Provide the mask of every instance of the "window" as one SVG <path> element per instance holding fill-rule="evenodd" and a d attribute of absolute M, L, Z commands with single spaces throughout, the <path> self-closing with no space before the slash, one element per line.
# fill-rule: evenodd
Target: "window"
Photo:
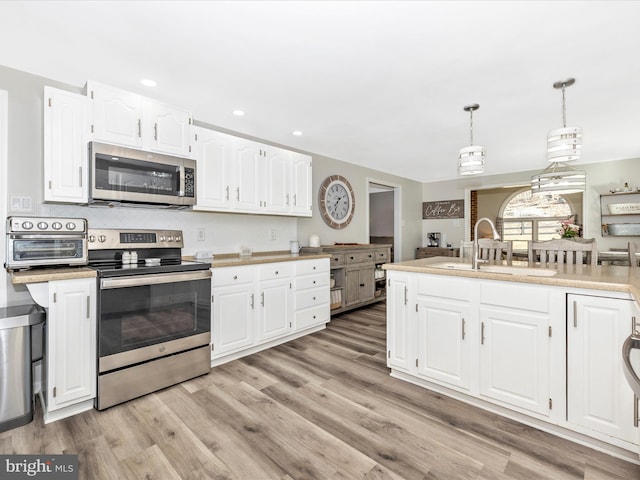
<path fill-rule="evenodd" d="M 566 219 L 574 214 L 568 201 L 561 195 L 554 194 L 540 195 L 532 195 L 531 190 L 527 189 L 516 193 L 505 201 L 502 210 L 502 239 L 513 241 L 513 250 L 527 250 L 529 240 L 541 241 L 559 238 L 560 221 Z"/>

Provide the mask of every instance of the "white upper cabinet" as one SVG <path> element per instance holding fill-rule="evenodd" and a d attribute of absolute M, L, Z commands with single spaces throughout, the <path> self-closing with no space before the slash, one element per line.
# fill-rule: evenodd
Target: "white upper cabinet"
<path fill-rule="evenodd" d="M 86 96 L 44 86 L 44 200 L 48 201 L 72 203 L 88 203 L 88 183 L 86 179 L 88 172 L 88 163 L 87 144 L 88 138 L 87 105 Z"/>
<path fill-rule="evenodd" d="M 191 114 L 188 110 L 175 107 L 149 99 L 145 98 L 143 102 L 143 145 L 145 149 L 181 156 L 191 156 L 190 135 L 190 128 L 192 121 Z"/>
<path fill-rule="evenodd" d="M 263 203 L 262 207 L 269 213 L 280 213 L 285 214 L 289 213 L 291 174 L 291 152 L 280 148 L 272 147 L 264 147 L 264 164 L 265 174 L 263 177 Z"/>
<path fill-rule="evenodd" d="M 232 204 L 234 209 L 242 211 L 259 211 L 261 206 L 260 184 L 261 180 L 260 176 L 263 161 L 261 145 L 256 142 L 240 138 L 235 138 L 233 154 L 234 177 L 234 181 L 232 196 Z"/>
<path fill-rule="evenodd" d="M 146 149 L 169 154 L 184 156 L 190 156 L 190 140 L 189 129 L 192 122 L 191 115 L 188 110 L 172 106 L 129 92 L 95 82 L 89 81 L 87 85 L 87 94 L 90 104 L 90 115 L 93 140 L 108 143 Z"/>
<path fill-rule="evenodd" d="M 231 204 L 230 195 L 233 179 L 232 164 L 233 136 L 200 127 L 192 126 L 194 153 L 197 163 L 197 203 L 195 208 L 201 207 L 215 209 L 230 209 Z"/>
<path fill-rule="evenodd" d="M 110 143 L 139 148 L 143 147 L 142 131 L 143 111 L 143 98 L 139 95 L 112 87 L 89 81 L 87 85 L 87 95 L 90 105 L 91 129 L 94 140 L 106 143 Z"/>
<path fill-rule="evenodd" d="M 311 157 L 308 155 L 292 152 L 291 157 L 291 177 L 292 179 L 289 196 L 290 212 L 297 216 L 312 216 L 312 164 Z"/>

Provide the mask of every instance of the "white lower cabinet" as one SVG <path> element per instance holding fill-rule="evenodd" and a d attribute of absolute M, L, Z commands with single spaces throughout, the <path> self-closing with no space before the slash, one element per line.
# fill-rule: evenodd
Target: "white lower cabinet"
<path fill-rule="evenodd" d="M 622 344 L 631 332 L 634 317 L 640 318 L 633 300 L 627 294 L 616 294 L 609 298 L 589 294 L 595 291 L 565 287 L 387 270 L 387 363 L 394 376 L 503 414 L 556 433 L 561 429 L 565 436 L 581 441 L 587 436 L 593 438 L 597 448 L 620 449 L 637 453 L 640 437 L 637 400 L 624 377 L 622 369 Z"/>
<path fill-rule="evenodd" d="M 632 320 L 637 314 L 634 302 L 630 300 L 581 295 L 568 295 L 567 338 L 567 366 L 569 373 L 567 387 L 568 414 L 567 419 L 569 423 L 622 440 L 634 443 L 639 443 L 639 434 L 636 417 L 634 427 L 634 418 L 639 412 L 633 407 L 636 400 L 622 372 L 622 344 L 632 331 Z"/>
<path fill-rule="evenodd" d="M 212 316 L 214 320 L 211 327 L 212 345 L 212 359 L 249 347 L 254 344 L 255 332 L 254 320 L 255 312 L 255 300 L 254 269 L 250 266 L 214 269 L 212 279 Z"/>
<path fill-rule="evenodd" d="M 77 413 L 72 407 L 85 402 L 84 410 L 93 407 L 92 400 L 96 395 L 96 287 L 95 278 L 70 280 L 52 281 L 48 283 L 48 307 L 46 325 L 46 338 L 45 359 L 46 379 L 43 383 L 47 385 L 42 389 L 46 405 L 45 422 Z M 66 408 L 72 413 L 54 413 Z"/>
<path fill-rule="evenodd" d="M 325 258 L 219 268 L 212 268 L 212 365 L 217 365 L 276 345 L 320 329 L 330 320 L 329 305 L 329 259 Z"/>

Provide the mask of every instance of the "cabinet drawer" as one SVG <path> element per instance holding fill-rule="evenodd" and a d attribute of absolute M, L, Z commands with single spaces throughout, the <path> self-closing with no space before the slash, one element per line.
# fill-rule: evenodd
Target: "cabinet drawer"
<path fill-rule="evenodd" d="M 327 305 L 309 308 L 295 313 L 295 326 L 296 330 L 300 330 L 318 325 L 329 322 L 330 318 L 330 312 L 328 304 Z"/>
<path fill-rule="evenodd" d="M 417 291 L 418 295 L 425 295 L 429 296 L 456 300 L 469 301 L 472 284 L 472 280 L 461 278 L 463 277 L 454 277 L 439 275 L 420 275 L 418 278 L 418 287 Z"/>
<path fill-rule="evenodd" d="M 546 286 L 538 286 L 521 284 L 517 284 L 509 282 L 482 282 L 480 286 L 480 300 L 481 304 L 505 307 L 536 312 L 548 313 L 550 308 L 550 288 Z"/>
<path fill-rule="evenodd" d="M 332 257 L 330 262 L 332 267 L 336 265 L 343 265 L 345 262 L 345 255 L 343 254 L 332 254 Z"/>
<path fill-rule="evenodd" d="M 386 250 L 376 250 L 375 253 L 375 260 L 378 261 L 388 261 L 388 256 L 389 258 L 388 251 Z"/>
<path fill-rule="evenodd" d="M 244 266 L 246 267 L 212 268 L 212 287 L 238 284 L 254 282 L 254 267 L 250 266 Z"/>
<path fill-rule="evenodd" d="M 345 259 L 347 264 L 373 262 L 375 258 L 373 250 L 368 252 L 357 252 L 349 253 L 345 254 Z"/>
<path fill-rule="evenodd" d="M 291 276 L 293 271 L 293 265 L 289 262 L 280 262 L 261 266 L 259 269 L 259 280 L 269 280 Z"/>
<path fill-rule="evenodd" d="M 295 307 L 297 311 L 298 310 L 320 305 L 324 304 L 328 304 L 330 295 L 329 288 L 324 287 L 324 288 L 313 289 L 301 291 L 296 293 L 296 303 Z"/>
<path fill-rule="evenodd" d="M 296 278 L 296 290 L 305 290 L 307 289 L 321 287 L 321 286 L 325 287 L 329 285 L 329 275 L 325 273 L 315 275 L 310 275 Z"/>
<path fill-rule="evenodd" d="M 329 259 L 325 258 L 309 260 L 296 261 L 296 275 L 302 275 L 313 274 L 318 273 L 329 272 Z"/>

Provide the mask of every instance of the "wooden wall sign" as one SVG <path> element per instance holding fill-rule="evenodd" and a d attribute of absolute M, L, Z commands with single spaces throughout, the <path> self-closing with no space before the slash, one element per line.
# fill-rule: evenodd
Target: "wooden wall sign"
<path fill-rule="evenodd" d="M 423 219 L 449 219 L 464 218 L 464 199 L 457 200 L 438 201 L 430 202 L 423 202 Z"/>

